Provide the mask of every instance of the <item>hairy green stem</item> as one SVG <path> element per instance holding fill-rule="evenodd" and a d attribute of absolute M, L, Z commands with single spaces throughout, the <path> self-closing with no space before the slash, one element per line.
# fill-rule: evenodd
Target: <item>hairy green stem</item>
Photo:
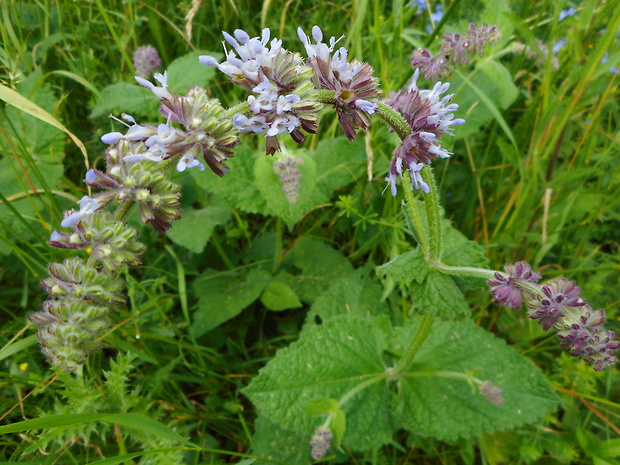
<path fill-rule="evenodd" d="M 422 218 L 415 202 L 414 196 L 412 192 L 410 180 L 408 176 L 402 176 L 402 183 L 406 201 L 405 205 L 407 216 L 411 220 L 414 231 L 411 231 L 416 234 L 426 260 L 428 261 L 430 256 L 430 244 Z"/>
<path fill-rule="evenodd" d="M 423 318 L 417 333 L 408 346 L 400 360 L 394 368 L 393 373 L 395 375 L 401 375 L 410 367 L 417 353 L 427 338 L 434 322 L 434 318 L 427 314 L 423 314 Z"/>
<path fill-rule="evenodd" d="M 243 114 L 249 111 L 249 106 L 247 102 L 243 102 L 227 109 L 224 113 L 224 117 L 227 118 L 232 118 L 235 114 L 239 113 Z"/>
<path fill-rule="evenodd" d="M 438 190 L 435 181 L 431 165 L 425 167 L 421 171 L 421 175 L 423 179 L 429 186 L 429 192 L 425 197 L 425 204 L 427 211 L 427 217 L 429 229 L 430 243 L 428 262 L 431 266 L 439 262 L 441 257 L 441 249 L 442 245 L 441 236 L 441 215 Z"/>
<path fill-rule="evenodd" d="M 355 395 L 363 390 L 367 387 L 371 385 L 381 381 L 387 378 L 390 374 L 388 371 L 378 374 L 355 386 L 350 390 L 343 395 L 338 402 L 338 406 L 341 408 Z"/>
<path fill-rule="evenodd" d="M 484 279 L 494 279 L 496 271 L 487 269 L 473 267 L 469 267 L 451 266 L 440 263 L 434 263 L 433 268 L 446 274 L 454 276 L 466 276 L 479 278 Z"/>

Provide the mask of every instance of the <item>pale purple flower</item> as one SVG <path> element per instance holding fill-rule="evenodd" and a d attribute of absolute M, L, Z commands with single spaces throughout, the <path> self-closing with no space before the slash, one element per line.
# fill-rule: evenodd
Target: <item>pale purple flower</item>
<path fill-rule="evenodd" d="M 75 229 L 80 221 L 86 221 L 95 212 L 104 206 L 102 202 L 97 198 L 92 198 L 85 196 L 77 202 L 80 207 L 80 211 L 71 211 L 62 221 L 60 226 L 67 228 Z"/>
<path fill-rule="evenodd" d="M 173 95 L 167 90 L 168 85 L 167 78 L 167 70 L 163 75 L 159 73 L 155 73 L 154 77 L 161 85 L 161 87 L 156 86 L 149 81 L 141 77 L 137 76 L 135 78 L 138 83 L 143 86 L 148 88 L 160 99 L 171 99 Z"/>
<path fill-rule="evenodd" d="M 440 96 L 449 89 L 449 83 L 436 83 L 432 90 L 421 90 L 416 86 L 420 70 L 416 70 L 408 89 L 392 95 L 385 101 L 388 105 L 401 113 L 412 130 L 412 134 L 406 137 L 397 148 L 391 161 L 389 174 L 386 180 L 391 184 L 393 196 L 396 191 L 396 178 L 402 175 L 402 167 L 406 167 L 410 172 L 414 186 L 428 193 L 428 186 L 423 182 L 419 173 L 424 165 L 430 163 L 432 159 L 449 157 L 451 153 L 441 147 L 440 140 L 445 134 L 452 135 L 452 127 L 464 124 L 464 119 L 454 119 L 453 112 L 458 109 L 458 105 L 449 103 L 453 95 Z"/>
<path fill-rule="evenodd" d="M 564 310 L 582 307 L 586 305 L 585 301 L 579 297 L 581 291 L 574 281 L 568 281 L 563 278 L 549 282 L 541 287 L 541 294 L 535 295 L 536 298 L 528 301 L 527 305 L 532 311 L 528 312 L 528 316 L 532 319 L 540 319 L 541 325 L 545 331 L 551 328 L 561 316 Z"/>
<path fill-rule="evenodd" d="M 312 437 L 310 442 L 311 448 L 311 455 L 314 460 L 320 460 L 324 458 L 327 452 L 330 448 L 330 442 L 333 438 L 333 434 L 328 427 L 319 427 L 314 433 Z"/>
<path fill-rule="evenodd" d="M 496 304 L 501 304 L 513 308 L 520 308 L 522 300 L 522 291 L 518 285 L 520 282 L 529 283 L 534 283 L 541 279 L 540 274 L 532 271 L 530 265 L 523 261 L 519 261 L 514 265 L 506 264 L 505 267 L 507 273 L 495 272 L 495 278 L 487 281 Z"/>
<path fill-rule="evenodd" d="M 480 395 L 484 396 L 486 401 L 498 407 L 502 407 L 504 403 L 503 390 L 495 385 L 489 380 L 488 380 L 479 385 L 479 391 Z"/>
<path fill-rule="evenodd" d="M 371 120 L 370 115 L 374 113 L 379 106 L 371 101 L 381 96 L 377 79 L 372 76 L 373 71 L 370 65 L 356 60 L 348 61 L 348 52 L 343 46 L 334 52 L 335 46 L 339 40 L 332 36 L 328 43 L 323 43 L 323 34 L 319 26 L 313 26 L 312 31 L 312 37 L 315 41 L 314 45 L 301 28 L 298 28 L 298 36 L 304 45 L 308 56 L 308 62 L 314 71 L 313 82 L 317 89 L 327 89 L 335 92 L 335 100 L 334 105 L 341 125 L 347 138 L 352 141 L 357 135 L 356 131 L 359 127 L 364 130 L 368 129 Z"/>

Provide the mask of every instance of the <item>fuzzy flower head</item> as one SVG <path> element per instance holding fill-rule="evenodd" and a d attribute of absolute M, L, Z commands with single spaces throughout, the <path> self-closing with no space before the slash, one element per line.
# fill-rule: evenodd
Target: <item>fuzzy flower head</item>
<path fill-rule="evenodd" d="M 143 46 L 137 48 L 133 54 L 133 63 L 136 75 L 142 78 L 150 78 L 154 72 L 162 66 L 161 59 L 156 49 L 149 45 Z"/>
<path fill-rule="evenodd" d="M 322 106 L 314 98 L 314 87 L 311 80 L 312 70 L 304 64 L 300 55 L 282 48 L 280 39 L 273 39 L 269 47 L 270 30 L 264 28 L 262 38 L 251 38 L 244 30 L 234 30 L 234 37 L 224 31 L 224 38 L 235 50 L 227 52 L 227 60 L 220 63 L 212 56 L 200 56 L 200 62 L 207 66 L 217 66 L 219 70 L 228 75 L 232 82 L 252 92 L 247 101 L 249 111 L 235 114 L 233 118 L 234 128 L 243 133 L 257 133 L 264 134 L 266 139 L 266 154 L 272 154 L 281 148 L 277 136 L 288 133 L 295 142 L 302 143 L 306 137 L 302 130 L 312 134 L 317 132 L 317 114 Z"/>
<path fill-rule="evenodd" d="M 314 460 L 320 460 L 324 458 L 327 452 L 331 448 L 330 443 L 333 438 L 333 434 L 329 428 L 325 427 L 321 427 L 316 429 L 310 441 L 311 449 L 311 455 Z"/>
<path fill-rule="evenodd" d="M 441 97 L 449 88 L 449 83 L 436 83 L 432 90 L 421 90 L 416 86 L 420 70 L 416 70 L 411 83 L 408 88 L 390 96 L 385 102 L 403 115 L 413 134 L 406 137 L 396 150 L 390 165 L 389 175 L 386 179 L 391 186 L 393 196 L 396 192 L 396 179 L 402 175 L 402 168 L 407 169 L 412 177 L 414 186 L 428 193 L 428 186 L 422 182 L 419 173 L 425 164 L 429 164 L 433 158 L 448 158 L 452 154 L 441 147 L 440 140 L 445 134 L 454 135 L 451 131 L 453 126 L 458 126 L 464 124 L 464 119 L 454 119 L 453 112 L 458 109 L 458 105 L 449 103 L 454 94 Z"/>
<path fill-rule="evenodd" d="M 579 297 L 581 290 L 574 281 L 568 281 L 563 278 L 549 282 L 541 287 L 541 293 L 537 294 L 534 299 L 528 300 L 526 304 L 531 310 L 527 315 L 532 319 L 539 319 L 542 326 L 545 331 L 554 326 L 564 311 L 581 308 L 587 305 L 586 301 Z"/>
<path fill-rule="evenodd" d="M 505 267 L 507 273 L 495 272 L 495 279 L 486 281 L 491 288 L 491 293 L 496 304 L 501 304 L 515 309 L 521 307 L 522 297 L 522 291 L 519 285 L 521 282 L 528 283 L 535 283 L 541 279 L 541 275 L 531 270 L 531 266 L 522 260 L 514 265 L 506 264 Z"/>
<path fill-rule="evenodd" d="M 342 46 L 334 52 L 337 41 L 333 36 L 329 41 L 329 45 L 322 42 L 323 34 L 319 26 L 313 26 L 312 31 L 312 38 L 316 41 L 314 45 L 301 28 L 298 28 L 298 35 L 305 47 L 309 63 L 314 71 L 313 82 L 317 89 L 324 89 L 334 91 L 336 100 L 334 104 L 341 125 L 348 139 L 353 140 L 356 136 L 356 129 L 360 128 L 364 130 L 368 129 L 371 120 L 370 116 L 378 109 L 378 104 L 374 101 L 382 95 L 378 85 L 378 80 L 372 76 L 373 71 L 371 66 L 367 63 L 362 63 L 355 59 L 351 61 L 348 60 L 348 50 Z"/>
<path fill-rule="evenodd" d="M 596 371 L 600 371 L 615 364 L 617 359 L 614 353 L 620 347 L 620 343 L 615 338 L 615 333 L 602 327 L 605 321 L 605 315 L 603 310 L 593 310 L 583 298 L 579 295 L 581 291 L 574 281 L 568 281 L 562 277 L 551 281 L 542 286 L 537 294 L 531 295 L 526 305 L 533 310 L 528 313 L 529 318 L 539 319 L 544 330 L 554 329 L 560 342 L 560 347 L 567 349 L 572 356 L 581 358 L 592 365 Z"/>
<path fill-rule="evenodd" d="M 299 169 L 299 164 L 304 162 L 302 159 L 293 155 L 286 154 L 274 162 L 273 166 L 274 172 L 279 178 L 282 185 L 282 189 L 289 203 L 292 204 L 296 203 L 299 196 L 299 192 L 301 188 L 300 181 L 302 175 Z"/>

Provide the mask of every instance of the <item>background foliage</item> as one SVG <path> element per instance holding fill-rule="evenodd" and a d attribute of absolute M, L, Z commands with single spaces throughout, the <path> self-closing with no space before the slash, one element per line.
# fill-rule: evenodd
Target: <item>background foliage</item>
<path fill-rule="evenodd" d="M 143 43 L 156 46 L 169 73 L 172 91 L 183 92 L 190 85 L 202 85 L 229 107 L 244 95 L 195 59 L 200 53 L 221 54 L 221 32 L 242 28 L 255 37 L 266 26 L 290 49 L 302 50 L 295 30 L 319 24 L 327 36 L 346 34 L 343 44 L 373 66 L 386 94 L 399 89 L 411 75 L 410 51 L 427 44 L 436 52 L 442 32 L 464 32 L 469 22 L 498 24 L 503 38 L 487 55 L 449 77 L 461 117 L 467 120 L 449 143 L 453 156 L 434 165 L 447 217 L 463 236 L 447 238 L 446 264 L 463 252 L 496 270 L 508 261 L 527 260 L 547 278 L 563 275 L 576 280 L 593 306 L 607 311 L 609 328 L 618 331 L 620 174 L 618 167 L 618 67 L 620 51 L 617 29 L 610 28 L 618 8 L 612 0 L 582 2 L 512 1 L 430 2 L 430 8 L 397 0 L 390 2 L 360 0 L 338 4 L 320 1 L 250 2 L 41 1 L 0 3 L 0 81 L 49 112 L 86 144 L 88 160 L 64 133 L 10 106 L 0 106 L 0 374 L 1 460 L 29 463 L 228 463 L 260 456 L 260 463 L 309 463 L 308 437 L 274 427 L 274 421 L 290 425 L 302 420 L 287 413 L 295 405 L 272 405 L 261 389 L 270 388 L 269 371 L 250 388 L 246 387 L 268 360 L 285 365 L 294 347 L 303 346 L 344 307 L 358 318 L 350 330 L 396 352 L 410 326 L 395 332 L 377 315 L 387 312 L 400 325 L 422 294 L 433 305 L 432 278 L 403 276 L 395 266 L 373 270 L 414 247 L 400 205 L 401 197 L 383 194 L 385 173 L 397 140 L 379 122 L 352 144 L 342 138 L 333 112 L 323 112 L 319 132 L 302 146 L 284 148 L 303 160 L 300 199 L 289 205 L 259 138 L 245 138 L 223 180 L 206 171 L 174 175 L 183 186 L 184 217 L 163 237 L 131 219 L 148 248 L 141 269 L 127 272 L 129 304 L 117 313 L 114 327 L 105 337 L 106 350 L 90 358 L 81 378 L 54 374 L 41 355 L 27 315 L 38 309 L 44 297 L 38 285 L 49 263 L 63 256 L 46 242 L 66 210 L 85 194 L 82 180 L 87 166 L 102 166 L 102 134 L 119 128 L 106 115 L 127 112 L 141 121 L 158 121 L 156 98 L 133 82 L 132 52 Z M 453 290 L 465 293 L 470 307 L 453 309 L 456 315 L 470 313 L 475 325 L 494 333 L 543 370 L 563 403 L 536 423 L 506 430 L 468 424 L 466 411 L 453 414 L 462 420 L 443 427 L 416 417 L 416 402 L 437 385 L 415 384 L 420 394 L 401 407 L 390 398 L 376 408 L 400 411 L 402 425 L 368 422 L 372 451 L 358 453 L 367 434 L 359 430 L 335 459 L 352 463 L 533 463 L 538 464 L 613 463 L 620 454 L 619 370 L 596 373 L 562 353 L 555 340 L 519 312 L 494 306 L 488 293 L 475 282 L 457 282 Z M 451 364 L 455 358 L 448 348 L 428 355 Z M 373 371 L 373 360 L 360 354 L 361 370 Z M 308 350 L 319 360 L 330 361 L 319 345 Z M 576 7 L 576 14 L 558 22 L 561 9 Z M 480 250 L 464 250 L 463 239 L 477 240 Z M 425 434 L 403 432 L 414 420 Z M 445 13 L 436 32 L 438 16 L 430 16 L 441 6 Z M 564 38 L 566 42 L 556 54 L 550 51 Z M 452 389 L 450 379 L 440 388 Z"/>

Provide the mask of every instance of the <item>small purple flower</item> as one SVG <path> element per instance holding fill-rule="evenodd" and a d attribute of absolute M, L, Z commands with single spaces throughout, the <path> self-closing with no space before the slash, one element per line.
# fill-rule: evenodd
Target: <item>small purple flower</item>
<path fill-rule="evenodd" d="M 505 268 L 508 274 L 497 272 L 495 274 L 495 279 L 486 281 L 491 288 L 491 293 L 496 304 L 502 304 L 511 308 L 520 308 L 522 299 L 522 292 L 518 285 L 520 281 L 531 283 L 537 282 L 542 277 L 537 273 L 532 271 L 530 265 L 523 261 L 519 261 L 514 265 L 506 264 Z"/>
<path fill-rule="evenodd" d="M 486 44 L 496 44 L 500 38 L 500 34 L 497 26 L 490 26 L 484 22 L 481 27 L 476 27 L 475 23 L 471 23 L 465 34 L 451 33 L 444 34 L 442 38 L 443 43 L 439 52 L 433 56 L 428 49 L 414 50 L 411 60 L 412 67 L 415 69 L 421 69 L 424 77 L 430 80 L 437 80 L 439 76 L 450 74 L 452 63 L 468 64 L 472 55 L 477 54 L 482 57 Z"/>
<path fill-rule="evenodd" d="M 542 293 L 535 296 L 535 301 L 534 299 L 527 301 L 527 306 L 533 310 L 527 314 L 532 319 L 539 319 L 544 330 L 546 331 L 555 325 L 565 309 L 578 308 L 585 306 L 586 302 L 578 296 L 581 291 L 574 281 L 568 281 L 562 277 L 561 279 L 552 281 L 542 286 Z"/>
<path fill-rule="evenodd" d="M 311 453 L 313 460 L 320 460 L 324 458 L 327 452 L 330 448 L 330 442 L 333 438 L 333 434 L 328 427 L 321 427 L 314 431 L 314 434 L 311 439 L 310 444 L 312 448 Z"/>
<path fill-rule="evenodd" d="M 479 385 L 479 394 L 485 397 L 485 399 L 487 402 L 499 407 L 503 406 L 504 402 L 503 392 L 502 389 L 493 384 L 490 380 L 488 380 Z"/>

